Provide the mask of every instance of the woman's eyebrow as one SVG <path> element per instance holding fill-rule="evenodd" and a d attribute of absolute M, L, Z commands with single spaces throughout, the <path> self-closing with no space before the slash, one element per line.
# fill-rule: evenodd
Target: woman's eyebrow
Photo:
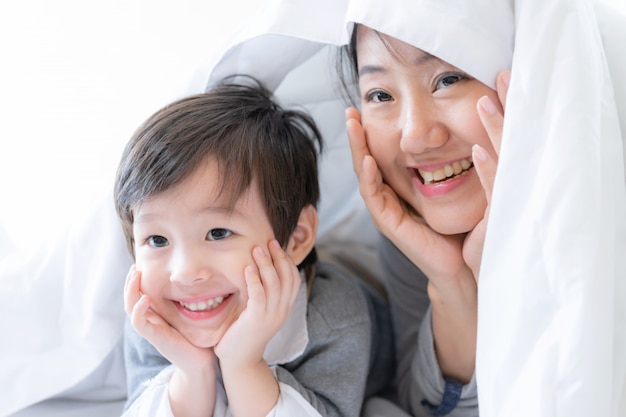
<path fill-rule="evenodd" d="M 413 62 L 413 66 L 417 67 L 425 65 L 432 61 L 442 61 L 437 57 L 422 50 L 422 53 L 417 56 Z M 377 65 L 365 65 L 360 68 L 358 73 L 360 77 L 364 75 L 372 74 L 377 73 L 383 73 L 388 70 L 383 66 Z"/>
<path fill-rule="evenodd" d="M 422 54 L 415 59 L 414 65 L 419 66 L 423 65 L 433 60 L 437 60 L 440 61 L 440 59 L 433 55 L 427 52 L 422 50 Z"/>
<path fill-rule="evenodd" d="M 376 65 L 364 65 L 364 66 L 360 68 L 358 73 L 360 78 L 362 75 L 366 75 L 376 73 L 383 73 L 387 71 L 384 67 Z"/>

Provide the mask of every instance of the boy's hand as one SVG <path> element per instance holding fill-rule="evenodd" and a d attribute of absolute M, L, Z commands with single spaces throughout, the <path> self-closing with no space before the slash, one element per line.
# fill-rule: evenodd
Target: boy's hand
<path fill-rule="evenodd" d="M 277 403 L 279 396 L 279 385 L 270 368 L 263 358 L 263 354 L 268 343 L 284 324 L 288 317 L 295 302 L 302 279 L 298 270 L 291 259 L 280 247 L 277 241 L 273 240 L 266 248 L 256 247 L 251 251 L 257 267 L 247 266 L 244 272 L 247 285 L 248 299 L 246 308 L 226 332 L 214 349 L 219 359 L 224 385 L 229 401 L 229 405 L 234 416 L 266 416 Z"/>
<path fill-rule="evenodd" d="M 214 349 L 224 369 L 224 365 L 239 367 L 244 367 L 251 364 L 256 364 L 261 360 L 267 344 L 283 325 L 287 319 L 295 302 L 302 279 L 298 270 L 291 259 L 282 249 L 276 240 L 272 240 L 267 248 L 255 247 L 252 254 L 257 267 L 247 266 L 244 272 L 247 285 L 248 297 L 247 306 L 240 316 L 226 332 Z"/>
<path fill-rule="evenodd" d="M 136 331 L 151 343 L 161 354 L 177 367 L 169 384 L 168 392 L 171 409 L 175 415 L 211 415 L 214 409 L 215 401 L 217 370 L 217 359 L 212 348 L 199 348 L 193 345 L 151 308 L 150 299 L 147 295 L 141 293 L 141 272 L 136 270 L 134 264 L 128 273 L 124 290 L 125 311 L 129 315 L 132 325 Z"/>
<path fill-rule="evenodd" d="M 141 292 L 141 272 L 133 265 L 128 273 L 124 290 L 125 311 L 130 318 L 133 328 L 148 341 L 166 358 L 184 372 L 195 373 L 202 369 L 215 372 L 217 364 L 213 349 L 205 349 L 194 346 L 156 312 L 151 307 L 151 301 L 149 297 Z"/>

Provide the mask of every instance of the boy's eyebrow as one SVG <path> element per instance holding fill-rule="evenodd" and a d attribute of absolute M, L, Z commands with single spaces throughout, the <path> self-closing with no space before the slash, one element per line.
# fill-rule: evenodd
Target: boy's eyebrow
<path fill-rule="evenodd" d="M 205 207 L 198 210 L 198 213 L 209 212 L 232 215 L 240 215 L 239 211 L 237 211 L 235 207 L 233 207 L 222 205 L 210 205 Z"/>
<path fill-rule="evenodd" d="M 241 215 L 238 210 L 234 207 L 230 207 L 222 205 L 208 205 L 197 210 L 194 214 L 199 214 L 203 213 L 210 212 L 221 214 L 232 215 Z M 134 219 L 133 223 L 146 223 L 154 220 L 152 218 L 158 217 L 158 213 L 152 212 L 140 212 Z"/>

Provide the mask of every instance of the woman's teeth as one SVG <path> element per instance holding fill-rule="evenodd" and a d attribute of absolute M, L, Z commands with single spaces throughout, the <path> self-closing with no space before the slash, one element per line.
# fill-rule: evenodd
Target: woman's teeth
<path fill-rule="evenodd" d="M 224 296 L 220 296 L 213 299 L 208 300 L 195 303 L 191 303 L 179 302 L 183 307 L 189 310 L 194 311 L 207 311 L 215 308 L 219 306 L 224 300 Z"/>
<path fill-rule="evenodd" d="M 423 180 L 424 184 L 430 184 L 444 180 L 445 180 L 454 176 L 461 175 L 474 165 L 471 158 L 466 158 L 459 161 L 455 161 L 454 163 L 444 166 L 434 171 L 426 171 L 418 168 L 418 171 Z"/>

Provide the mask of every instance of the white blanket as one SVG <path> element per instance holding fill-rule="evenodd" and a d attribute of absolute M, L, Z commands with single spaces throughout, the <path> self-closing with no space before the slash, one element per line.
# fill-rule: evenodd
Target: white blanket
<path fill-rule="evenodd" d="M 342 102 L 326 45 L 344 44 L 351 22 L 356 20 L 373 25 L 438 55 L 492 85 L 496 72 L 511 67 L 513 74 L 509 93 L 504 138 L 480 280 L 477 374 L 482 416 L 619 417 L 626 415 L 626 200 L 623 140 L 626 124 L 626 57 L 623 53 L 626 25 L 623 17 L 600 13 L 584 0 L 556 0 L 549 4 L 542 0 L 450 0 L 443 8 L 441 0 L 395 1 L 288 0 L 278 2 L 233 34 L 225 46 L 200 66 L 189 83 L 189 92 L 234 71 L 246 71 L 268 82 L 286 104 L 301 103 L 313 112 L 330 144 L 322 166 L 321 242 L 365 243 L 353 258 L 370 253 L 374 234 L 357 192 L 344 133 Z M 123 318 L 121 288 L 130 261 L 109 200 L 93 201 L 93 210 L 48 249 L 0 260 L 0 359 L 0 417 L 63 392 L 81 398 L 119 399 L 123 392 L 123 371 L 116 356 Z M 502 42 L 477 59 L 477 52 L 492 41 L 494 32 Z M 200 49 L 211 50 L 202 39 L 193 39 Z M 375 257 L 367 255 L 361 265 L 369 265 Z"/>
<path fill-rule="evenodd" d="M 242 31 L 219 59 L 211 77 L 216 80 L 231 72 L 252 73 L 274 86 L 325 44 L 341 45 L 347 42 L 347 33 L 335 30 L 341 16 L 349 29 L 353 22 L 364 23 L 437 55 L 493 87 L 498 71 L 512 69 L 503 140 L 479 282 L 479 319 L 477 373 L 481 416 L 520 416 L 585 417 L 595 415 L 622 417 L 626 414 L 626 195 L 624 167 L 626 126 L 626 55 L 622 52 L 626 33 L 626 19 L 588 1 L 499 0 L 343 1 L 292 1 L 282 3 Z"/>

